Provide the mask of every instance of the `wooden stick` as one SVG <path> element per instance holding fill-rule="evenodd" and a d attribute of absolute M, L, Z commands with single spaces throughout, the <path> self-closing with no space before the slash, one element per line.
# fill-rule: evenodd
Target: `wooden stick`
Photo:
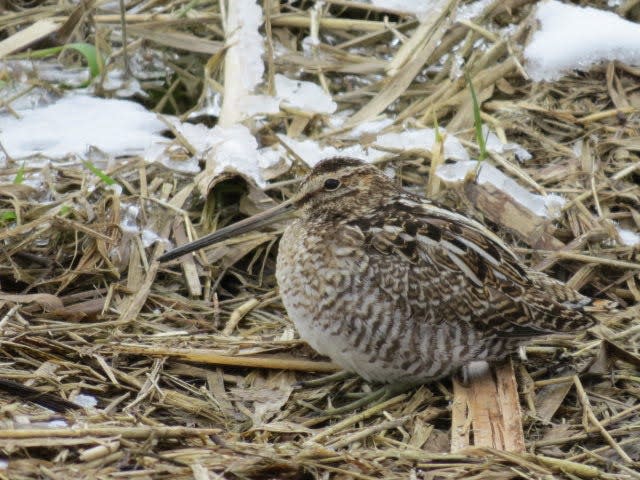
<path fill-rule="evenodd" d="M 610 433 L 606 430 L 602 424 L 597 418 L 591 407 L 589 399 L 578 376 L 574 375 L 573 379 L 579 399 L 588 418 L 601 434 L 607 442 L 626 463 L 633 463 L 633 460 L 629 456 L 619 445 L 613 438 Z M 588 426 L 584 429 L 587 430 Z"/>
<path fill-rule="evenodd" d="M 90 436 L 100 437 L 104 436 L 111 437 L 116 436 L 129 439 L 143 439 L 153 436 L 160 438 L 179 438 L 189 436 L 216 435 L 224 432 L 220 429 L 208 428 L 197 428 L 177 426 L 131 426 L 119 427 L 115 426 L 113 427 L 62 428 L 54 428 L 8 429 L 0 430 L 0 439 L 14 439 L 44 437 L 47 438 L 56 438 L 60 437 L 71 438 Z"/>
<path fill-rule="evenodd" d="M 275 369 L 333 373 L 341 369 L 336 365 L 329 362 L 304 360 L 271 356 L 249 356 L 221 354 L 212 350 L 202 349 L 191 349 L 152 347 L 142 345 L 122 344 L 115 348 L 118 352 L 132 354 L 148 356 L 166 356 L 188 361 L 210 364 L 241 367 Z"/>
<path fill-rule="evenodd" d="M 470 447 L 485 447 L 514 452 L 524 452 L 525 447 L 517 385 L 512 362 L 510 361 L 490 368 L 486 364 L 477 369 L 471 368 L 469 386 L 464 386 L 454 378 L 454 397 L 452 411 L 451 452 L 455 452 Z"/>

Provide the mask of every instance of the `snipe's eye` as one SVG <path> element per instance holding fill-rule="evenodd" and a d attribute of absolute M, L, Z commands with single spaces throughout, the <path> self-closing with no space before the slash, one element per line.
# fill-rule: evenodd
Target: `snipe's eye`
<path fill-rule="evenodd" d="M 340 187 L 341 183 L 338 179 L 332 178 L 328 178 L 330 179 L 325 180 L 324 185 L 325 190 L 330 191 L 336 190 L 336 189 Z"/>

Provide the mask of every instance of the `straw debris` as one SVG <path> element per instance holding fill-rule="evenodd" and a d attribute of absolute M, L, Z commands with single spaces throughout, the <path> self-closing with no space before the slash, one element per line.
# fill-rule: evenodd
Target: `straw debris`
<path fill-rule="evenodd" d="M 279 73 L 316 83 L 336 101 L 345 122 L 332 125 L 327 116 L 286 107 L 259 120 L 226 119 L 247 126 L 263 147 L 280 144 L 293 167 L 275 169 L 266 190 L 228 171 L 204 200 L 193 177 L 131 155 L 107 163 L 103 171 L 121 187 L 118 192 L 79 162 L 33 164 L 9 159 L 0 173 L 0 362 L 0 478 L 23 478 L 386 478 L 640 478 L 640 315 L 632 307 L 639 302 L 640 246 L 623 241 L 624 231 L 640 230 L 640 124 L 637 68 L 615 62 L 549 83 L 532 83 L 525 74 L 522 45 L 534 27 L 529 0 L 494 1 L 469 20 L 456 22 L 452 16 L 459 1 L 434 2 L 434 14 L 422 24 L 409 15 L 356 1 L 331 0 L 316 9 L 311 2 L 263 2 L 266 76 L 263 93 L 273 93 L 273 77 Z M 555 219 L 534 216 L 488 184 L 466 183 L 453 187 L 434 181 L 435 166 L 447 164 L 441 145 L 428 150 L 391 152 L 377 162 L 393 169 L 405 186 L 485 221 L 519 252 L 528 264 L 606 302 L 616 302 L 623 314 L 603 316 L 603 324 L 587 334 L 543 338 L 526 348 L 527 361 L 515 360 L 525 452 L 470 447 L 450 454 L 452 417 L 457 415 L 452 380 L 436 382 L 338 414 L 333 409 L 361 399 L 375 388 L 354 377 L 305 384 L 337 370 L 298 339 L 277 296 L 274 275 L 277 229 L 233 239 L 187 259 L 165 265 L 153 261 L 167 245 L 143 243 L 144 228 L 180 244 L 288 196 L 307 168 L 279 133 L 340 148 L 367 143 L 371 133 L 352 139 L 349 128 L 387 113 L 395 118 L 388 132 L 439 125 L 463 141 L 471 154 L 477 156 L 471 98 L 459 65 L 463 65 L 477 92 L 483 122 L 499 137 L 525 148 L 534 158 L 520 164 L 512 152 L 491 153 L 486 160 L 533 192 L 562 194 L 567 200 Z M 186 120 L 193 111 L 200 122 L 213 122 L 208 103 L 240 74 L 225 70 L 225 11 L 220 2 L 136 1 L 127 13 L 126 44 L 122 44 L 120 15 L 92 1 L 68 23 L 71 8 L 64 2 L 8 3 L 0 14 L 0 57 L 56 44 L 55 30 L 64 26 L 65 41 L 88 41 L 108 59 L 97 90 L 106 94 L 106 71 L 121 69 L 125 51 L 130 63 L 160 61 L 164 75 L 138 80 L 150 97 L 142 100 L 148 108 Z M 1 102 L 10 115 L 16 100 L 47 83 L 32 72 L 14 78 L 8 69 L 2 79 L 18 89 Z M 181 162 L 196 151 L 176 130 L 172 161 Z M 139 209 L 137 234 L 124 231 L 122 215 L 126 204 Z M 65 51 L 56 60 L 69 68 L 84 62 L 77 53 Z M 17 174 L 39 181 L 40 188 L 12 183 Z M 315 34 L 319 42 L 307 48 L 304 38 Z M 507 24 L 514 25 L 508 36 L 496 33 Z"/>

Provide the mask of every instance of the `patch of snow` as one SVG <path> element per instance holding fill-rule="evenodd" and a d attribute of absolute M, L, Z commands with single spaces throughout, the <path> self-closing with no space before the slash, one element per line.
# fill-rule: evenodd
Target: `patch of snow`
<path fill-rule="evenodd" d="M 136 205 L 124 203 L 121 206 L 121 218 L 120 227 L 125 236 L 131 236 L 141 234 L 142 243 L 145 248 L 150 246 L 157 241 L 165 241 L 155 232 L 147 228 L 141 229 L 139 228 L 137 220 L 141 209 Z"/>
<path fill-rule="evenodd" d="M 408 14 L 413 15 L 421 21 L 427 18 L 432 6 L 431 2 L 422 0 L 371 0 L 371 4 L 377 7 L 385 8 Z"/>
<path fill-rule="evenodd" d="M 228 127 L 238 123 L 249 116 L 245 110 L 254 111 L 253 105 L 254 101 L 247 98 L 252 95 L 256 86 L 262 82 L 265 67 L 262 57 L 265 50 L 263 37 L 258 30 L 263 21 L 262 8 L 253 0 L 236 0 L 229 3 L 226 17 L 223 20 L 227 48 L 224 65 L 225 76 L 224 81 L 224 95 L 220 115 L 219 126 Z"/>
<path fill-rule="evenodd" d="M 193 124 L 184 122 L 180 122 L 177 118 L 169 118 L 168 120 L 176 130 L 189 144 L 198 154 L 202 154 L 206 150 L 211 147 L 211 142 L 209 138 L 212 129 L 209 128 L 203 124 Z"/>
<path fill-rule="evenodd" d="M 620 227 L 616 227 L 617 232 L 621 243 L 626 246 L 636 246 L 640 245 L 640 233 L 627 229 Z"/>
<path fill-rule="evenodd" d="M 536 81 L 558 79 L 565 71 L 573 69 L 588 70 L 593 64 L 603 61 L 619 60 L 627 64 L 640 64 L 640 27 L 637 23 L 626 20 L 612 12 L 602 10 L 591 7 L 582 7 L 554 0 L 548 0 L 538 5 L 536 17 L 541 26 L 540 30 L 535 33 L 530 43 L 525 50 L 525 57 L 527 61 L 527 72 Z"/>
<path fill-rule="evenodd" d="M 370 0 L 371 4 L 377 7 L 382 8 L 415 16 L 419 21 L 425 21 L 433 11 L 435 0 Z M 471 19 L 478 15 L 489 4 L 494 0 L 478 0 L 478 1 L 459 7 L 455 20 Z"/>
<path fill-rule="evenodd" d="M 202 103 L 205 105 L 191 112 L 188 117 L 190 119 L 196 118 L 203 115 L 208 116 L 219 117 L 221 110 L 221 94 L 215 91 L 208 86 L 206 86 L 203 95 L 204 99 Z"/>
<path fill-rule="evenodd" d="M 41 87 L 35 87 L 25 94 L 25 84 L 20 82 L 27 82 L 27 76 L 19 73 L 13 70 L 9 67 L 9 61 L 3 65 L 7 70 L 6 74 L 17 79 L 19 83 L 7 84 L 0 89 L 0 102 L 9 106 L 16 112 L 38 108 L 48 105 L 53 102 L 58 98 L 56 95 Z M 6 112 L 6 108 L 2 108 L 2 112 Z"/>
<path fill-rule="evenodd" d="M 252 117 L 256 115 L 275 114 L 280 113 L 280 101 L 278 98 L 267 95 L 247 95 L 238 102 L 239 107 L 245 116 Z"/>
<path fill-rule="evenodd" d="M 583 147 L 583 140 L 579 140 L 574 143 L 572 147 L 572 151 L 576 158 L 578 158 L 582 155 Z"/>
<path fill-rule="evenodd" d="M 72 94 L 64 97 L 49 105 L 17 111 L 19 118 L 6 114 L 0 116 L 0 142 L 9 155 L 15 159 L 24 159 L 38 155 L 54 159 L 60 159 L 73 155 L 84 156 L 90 148 L 94 147 L 114 156 L 133 155 L 140 154 L 153 143 L 166 140 L 159 134 L 167 128 L 157 117 L 155 113 L 149 112 L 142 106 L 131 101 L 111 99 L 104 99 Z"/>
<path fill-rule="evenodd" d="M 123 203 L 121 207 L 121 211 L 122 219 L 121 217 L 120 227 L 122 231 L 131 234 L 137 234 L 139 230 L 137 223 L 137 218 L 139 214 L 140 208 L 136 205 Z"/>
<path fill-rule="evenodd" d="M 476 181 L 480 184 L 489 183 L 511 196 L 515 200 L 527 208 L 540 217 L 550 217 L 551 212 L 547 208 L 547 201 L 544 195 L 534 194 L 518 184 L 515 180 L 507 176 L 495 167 L 490 164 L 483 162 Z M 563 203 L 560 196 L 556 196 L 550 203 L 555 206 Z"/>
<path fill-rule="evenodd" d="M 330 128 L 335 129 L 342 127 L 347 119 L 352 115 L 353 115 L 354 111 L 350 109 L 346 109 L 335 113 L 327 118 L 327 124 Z"/>
<path fill-rule="evenodd" d="M 0 470 L 4 470 L 8 469 L 9 463 L 8 459 L 6 458 L 0 458 Z"/>
<path fill-rule="evenodd" d="M 89 82 L 90 78 L 90 73 L 87 67 L 66 67 L 53 60 L 47 61 L 38 61 L 33 63 L 33 71 L 41 81 L 48 83 L 62 85 L 69 87 L 81 87 Z"/>
<path fill-rule="evenodd" d="M 157 143 L 152 145 L 144 152 L 143 157 L 149 163 L 157 162 L 162 164 L 166 167 L 177 172 L 184 173 L 198 173 L 200 170 L 198 159 L 192 156 L 187 158 L 174 157 L 172 152 L 183 148 L 172 141 L 166 140 L 162 143 Z"/>
<path fill-rule="evenodd" d="M 96 406 L 98 402 L 95 396 L 80 393 L 76 395 L 72 401 L 77 405 L 87 408 L 92 408 Z"/>
<path fill-rule="evenodd" d="M 155 232 L 152 230 L 144 228 L 141 233 L 141 238 L 143 246 L 146 248 L 152 245 L 156 242 L 162 242 L 167 241 L 161 237 Z"/>
<path fill-rule="evenodd" d="M 166 331 L 153 334 L 150 336 L 157 338 L 162 338 L 178 336 L 191 335 L 191 332 L 186 330 L 169 330 L 171 331 Z"/>
<path fill-rule="evenodd" d="M 313 49 L 322 43 L 320 42 L 319 38 L 310 36 L 305 36 L 302 41 L 302 48 L 304 55 L 308 57 L 313 53 Z"/>
<path fill-rule="evenodd" d="M 567 201 L 563 196 L 555 193 L 551 193 L 543 196 L 545 204 L 546 213 L 546 217 L 555 219 L 560 217 L 562 214 L 562 208 L 566 205 Z"/>
<path fill-rule="evenodd" d="M 64 428 L 68 427 L 68 423 L 64 420 L 58 419 L 57 420 L 53 420 L 46 423 L 47 428 Z"/>
<path fill-rule="evenodd" d="M 273 147 L 266 147 L 259 149 L 257 157 L 258 165 L 261 169 L 266 170 L 274 167 L 283 157 L 286 151 L 279 145 Z"/>
<path fill-rule="evenodd" d="M 273 166 L 279 159 L 281 155 L 270 148 L 259 149 L 257 141 L 248 128 L 240 124 L 224 127 L 216 126 L 210 129 L 203 125 L 195 125 L 180 123 L 174 123 L 175 127 L 196 150 L 200 156 L 214 159 L 215 167 L 211 173 L 212 177 L 227 171 L 235 171 L 253 179 L 257 185 L 264 187 L 266 183 L 260 170 Z"/>
<path fill-rule="evenodd" d="M 383 134 L 377 137 L 375 144 L 387 148 L 394 148 L 403 150 L 416 149 L 431 150 L 436 141 L 436 131 L 431 128 L 423 128 L 425 129 L 408 130 L 398 133 L 389 133 Z M 445 135 L 444 147 L 444 158 L 464 161 L 469 159 L 467 151 L 456 137 L 452 135 Z M 442 136 L 446 134 L 445 129 L 440 129 L 440 135 Z"/>
<path fill-rule="evenodd" d="M 469 175 L 473 174 L 477 168 L 478 162 L 474 160 L 468 160 L 466 161 L 458 161 L 453 163 L 440 165 L 436 170 L 436 175 L 442 180 L 449 183 L 457 183 L 465 181 Z"/>
<path fill-rule="evenodd" d="M 301 141 L 290 138 L 280 133 L 279 138 L 299 156 L 303 159 L 308 166 L 312 167 L 324 159 L 337 156 L 344 156 L 357 158 L 367 162 L 373 162 L 387 155 L 389 153 L 375 147 L 403 150 L 419 149 L 426 150 L 431 150 L 435 141 L 435 130 L 428 128 L 422 129 L 408 130 L 398 133 L 389 133 L 376 136 L 373 147 L 365 148 L 358 144 L 342 148 L 338 148 L 331 146 L 321 145 L 314 140 L 309 139 Z M 445 157 L 449 159 L 468 160 L 468 154 L 458 139 L 454 135 L 449 135 L 445 138 L 444 151 Z"/>
<path fill-rule="evenodd" d="M 441 165 L 436 169 L 436 175 L 444 181 L 453 183 L 465 181 L 470 175 L 475 175 L 475 181 L 479 184 L 491 184 L 540 217 L 555 218 L 561 213 L 561 208 L 567 201 L 557 193 L 544 196 L 530 192 L 491 164 L 483 161 L 478 169 L 478 162 L 474 160 Z"/>
<path fill-rule="evenodd" d="M 383 130 L 387 127 L 393 124 L 394 120 L 391 118 L 385 117 L 380 119 L 361 123 L 352 129 L 349 133 L 348 137 L 356 139 L 360 137 L 364 134 L 370 134 L 379 132 Z"/>
<path fill-rule="evenodd" d="M 486 142 L 486 146 L 487 150 L 496 153 L 501 154 L 509 151 L 513 151 L 518 161 L 523 162 L 530 160 L 532 156 L 529 152 L 517 143 L 503 143 L 496 134 L 490 131 L 486 125 L 482 125 L 482 129 Z"/>
<path fill-rule="evenodd" d="M 120 196 L 121 195 L 123 191 L 123 187 L 119 183 L 115 183 L 110 185 L 105 185 L 105 189 L 110 190 L 116 194 L 116 196 Z"/>
<path fill-rule="evenodd" d="M 184 149 L 176 143 L 164 139 L 163 143 L 154 145 L 145 151 L 144 156 L 145 160 L 160 162 L 169 168 L 186 173 L 200 173 L 199 161 L 214 158 L 216 166 L 211 175 L 215 176 L 226 171 L 236 171 L 253 179 L 259 187 L 267 185 L 262 171 L 270 168 L 277 164 L 283 156 L 283 152 L 280 147 L 259 149 L 257 141 L 248 128 L 240 124 L 224 127 L 217 126 L 209 128 L 202 124 L 184 123 L 174 117 L 166 117 L 166 119 L 195 153 L 184 160 L 173 159 L 167 152 L 176 149 Z M 149 236 L 149 241 L 155 241 L 155 237 Z"/>
<path fill-rule="evenodd" d="M 197 173 L 201 170 L 197 159 L 192 157 L 186 160 L 175 160 L 166 156 L 159 160 L 163 165 L 172 170 L 183 173 Z"/>
<path fill-rule="evenodd" d="M 320 86 L 312 82 L 290 79 L 278 73 L 275 77 L 275 87 L 277 96 L 285 106 L 301 110 L 307 112 L 322 114 L 330 114 L 335 112 L 337 108 L 337 104 L 332 100 L 331 96 L 324 91 Z"/>
<path fill-rule="evenodd" d="M 276 96 L 246 93 L 238 97 L 236 107 L 241 114 L 243 118 L 253 117 L 257 115 L 272 115 L 280 112 L 280 105 L 311 113 L 324 114 L 330 114 L 336 111 L 337 105 L 332 99 L 330 95 L 323 91 L 320 86 L 312 82 L 290 79 L 278 73 L 275 77 Z M 206 107 L 190 113 L 190 118 L 205 114 L 213 116 L 221 116 L 220 94 L 212 91 L 205 96 Z"/>
<path fill-rule="evenodd" d="M 470 20 L 479 15 L 487 6 L 493 2 L 493 0 L 478 0 L 478 1 L 471 3 L 459 6 L 457 11 L 456 18 L 457 21 L 464 20 Z"/>
<path fill-rule="evenodd" d="M 225 30 L 229 35 L 226 43 L 229 47 L 226 62 L 229 62 L 229 53 L 233 54 L 234 59 L 238 64 L 240 75 L 239 79 L 247 91 L 252 91 L 262 80 L 264 72 L 264 63 L 262 59 L 265 50 L 263 36 L 258 32 L 263 20 L 262 9 L 254 0 L 236 0 L 230 2 Z"/>
<path fill-rule="evenodd" d="M 173 68 L 167 64 L 178 59 L 180 55 L 165 49 L 153 48 L 149 46 L 142 46 L 130 52 L 129 65 L 133 77 L 139 80 L 144 81 L 147 85 L 156 83 L 160 87 L 166 80 L 166 78 L 172 74 Z M 128 9 L 128 13 L 132 14 L 137 7 L 137 5 Z"/>
<path fill-rule="evenodd" d="M 108 70 L 105 80 L 102 85 L 103 89 L 108 92 L 112 92 L 116 96 L 120 98 L 128 98 L 137 95 L 141 98 L 148 98 L 148 95 L 139 82 L 135 77 L 126 74 L 123 70 L 118 69 Z"/>
<path fill-rule="evenodd" d="M 368 162 L 372 162 L 382 157 L 387 153 L 371 148 L 366 149 L 359 145 L 356 145 L 343 148 L 337 148 L 330 146 L 323 146 L 311 139 L 300 141 L 279 133 L 278 135 L 282 142 L 294 151 L 309 167 L 313 167 L 323 159 L 339 156 L 350 157 L 356 158 Z"/>

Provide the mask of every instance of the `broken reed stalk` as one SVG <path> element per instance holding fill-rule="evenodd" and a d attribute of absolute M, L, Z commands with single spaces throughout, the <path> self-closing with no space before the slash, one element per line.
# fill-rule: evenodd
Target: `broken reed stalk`
<path fill-rule="evenodd" d="M 525 446 L 521 411 L 513 363 L 509 360 L 501 364 L 490 367 L 486 364 L 478 371 L 470 367 L 469 386 L 464 386 L 454 377 L 454 398 L 452 408 L 451 449 L 452 453 L 471 447 L 485 447 L 514 452 L 525 452 Z"/>
<path fill-rule="evenodd" d="M 146 356 L 165 356 L 195 362 L 208 364 L 252 368 L 257 368 L 327 373 L 333 373 L 339 370 L 338 366 L 330 362 L 301 360 L 294 358 L 281 358 L 269 356 L 242 356 L 226 355 L 204 349 L 189 349 L 154 347 L 150 347 L 142 345 L 125 345 L 115 347 L 118 352 Z"/>
<path fill-rule="evenodd" d="M 130 426 L 126 427 L 90 427 L 74 429 L 64 428 L 0 429 L 0 439 L 17 439 L 43 437 L 56 438 L 62 437 L 67 438 L 75 438 L 88 436 L 103 437 L 112 437 L 117 436 L 123 438 L 134 439 L 154 437 L 159 438 L 178 438 L 190 436 L 215 435 L 221 433 L 222 429 L 204 428 L 197 428 L 174 426 Z"/>

